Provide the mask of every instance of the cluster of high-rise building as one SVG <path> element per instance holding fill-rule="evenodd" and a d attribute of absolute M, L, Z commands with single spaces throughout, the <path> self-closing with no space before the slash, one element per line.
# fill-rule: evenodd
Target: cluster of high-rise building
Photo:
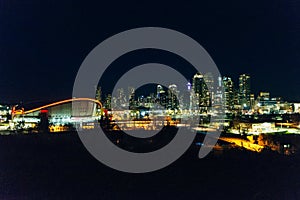
<path fill-rule="evenodd" d="M 294 103 L 284 102 L 281 97 L 271 97 L 269 92 L 264 91 L 260 92 L 257 96 L 251 91 L 251 79 L 250 75 L 244 74 L 239 76 L 238 82 L 238 86 L 236 87 L 233 81 L 230 77 L 223 77 L 224 95 L 224 101 L 225 107 L 227 112 L 240 112 L 244 114 L 276 114 L 295 113 L 299 113 L 298 103 Z"/>
<path fill-rule="evenodd" d="M 176 119 L 177 116 L 187 119 L 191 116 L 195 116 L 199 114 L 209 117 L 219 113 L 218 108 L 223 108 L 228 115 L 226 115 L 226 120 L 241 117 L 246 117 L 243 115 L 254 115 L 247 117 L 253 119 L 259 114 L 268 115 L 266 119 L 274 119 L 279 120 L 282 114 L 289 114 L 300 113 L 300 103 L 283 102 L 281 98 L 272 98 L 269 92 L 260 92 L 256 97 L 251 90 L 251 79 L 250 75 L 244 74 L 240 75 L 236 84 L 231 77 L 219 77 L 215 78 L 209 73 L 205 74 L 197 73 L 191 79 L 191 81 L 182 86 L 171 84 L 166 86 L 160 85 L 155 85 L 155 90 L 148 95 L 140 95 L 141 92 L 132 87 L 124 88 L 119 88 L 112 94 L 103 95 L 100 87 L 96 90 L 95 99 L 81 98 L 74 98 L 53 103 L 34 109 L 25 112 L 23 108 L 17 105 L 0 105 L 0 130 L 17 129 L 19 125 L 23 127 L 32 127 L 37 125 L 41 120 L 41 115 L 46 113 L 49 117 L 49 123 L 54 131 L 57 128 L 64 130 L 68 124 L 80 125 L 80 127 L 91 126 L 84 124 L 101 117 L 107 119 L 113 116 L 116 119 L 128 120 L 138 118 L 145 118 L 149 119 L 154 116 L 167 116 Z M 76 101 L 80 105 L 76 112 L 72 111 L 72 102 Z M 242 125 L 238 123 L 239 129 Z M 111 109 L 114 111 L 112 115 Z M 256 130 L 255 127 L 251 130 Z"/>
<path fill-rule="evenodd" d="M 261 92 L 255 97 L 251 90 L 251 77 L 247 74 L 241 74 L 238 79 L 238 83 L 235 83 L 231 77 L 225 76 L 214 79 L 211 73 L 204 74 L 196 73 L 186 85 L 184 91 L 179 91 L 178 86 L 174 84 L 172 84 L 166 87 L 161 85 L 156 85 L 156 92 L 145 96 L 146 95 L 137 96 L 136 93 L 135 88 L 129 87 L 127 91 L 123 88 L 119 88 L 117 91 L 117 95 L 113 96 L 110 93 L 101 99 L 101 89 L 97 89 L 96 99 L 103 101 L 104 108 L 111 109 L 112 107 L 119 108 L 140 109 L 141 108 L 153 108 L 161 106 L 165 109 L 177 111 L 178 110 L 196 110 L 199 112 L 207 112 L 211 106 L 219 107 L 223 106 L 227 112 L 236 113 L 252 114 L 250 113 L 269 114 L 273 113 L 276 114 L 291 112 L 295 112 L 295 108 L 299 105 L 283 102 L 281 98 L 271 98 L 269 92 Z M 217 83 L 213 82 L 217 79 Z"/>

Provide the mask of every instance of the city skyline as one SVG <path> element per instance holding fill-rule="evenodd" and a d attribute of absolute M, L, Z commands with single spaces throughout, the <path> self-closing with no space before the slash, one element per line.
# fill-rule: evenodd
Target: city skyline
<path fill-rule="evenodd" d="M 242 0 L 140 1 L 25 0 L 0 0 L 0 199 L 120 199 L 124 200 L 171 199 L 300 199 L 300 77 L 300 0 Z"/>
<path fill-rule="evenodd" d="M 187 82 L 183 90 L 178 89 L 179 87 L 174 84 L 167 86 L 163 86 L 159 84 L 150 84 L 150 86 L 155 87 L 156 91 L 149 92 L 149 85 L 147 85 L 148 90 L 145 90 L 143 86 L 137 89 L 129 86 L 128 88 L 113 88 L 117 91 L 115 96 L 103 93 L 100 85 L 96 91 L 96 99 L 103 102 L 103 108 L 110 110 L 128 110 L 158 109 L 157 105 L 163 106 L 161 110 L 169 110 L 169 113 L 177 114 L 186 112 L 188 111 L 191 115 L 194 111 L 202 113 L 214 113 L 212 110 L 221 106 L 227 114 L 239 115 L 244 114 L 250 115 L 257 114 L 276 114 L 299 113 L 300 103 L 293 101 L 287 101 L 282 97 L 271 95 L 269 91 L 261 91 L 257 94 L 253 94 L 251 86 L 251 76 L 248 74 L 241 74 L 238 79 L 238 83 L 234 83 L 231 77 L 225 76 L 214 79 L 218 81 L 217 88 L 213 89 L 213 85 L 214 80 L 210 73 L 203 75 L 201 73 L 197 72 L 193 77 L 191 82 Z"/>

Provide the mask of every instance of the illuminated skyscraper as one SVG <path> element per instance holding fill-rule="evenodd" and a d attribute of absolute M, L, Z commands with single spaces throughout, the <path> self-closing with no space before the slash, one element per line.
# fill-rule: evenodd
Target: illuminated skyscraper
<path fill-rule="evenodd" d="M 167 105 L 167 96 L 165 91 L 163 87 L 164 86 L 158 85 L 157 86 L 157 95 L 156 93 L 158 103 L 162 106 L 166 107 Z"/>
<path fill-rule="evenodd" d="M 214 95 L 214 105 L 219 107 L 224 105 L 223 100 L 224 96 L 223 98 L 223 84 L 222 77 L 218 77 L 217 82 L 218 80 L 216 87 L 217 87 L 216 89 L 216 93 Z"/>
<path fill-rule="evenodd" d="M 214 78 L 212 74 L 213 73 L 206 73 L 204 76 L 205 85 L 203 93 L 204 96 L 203 96 L 205 103 L 206 106 L 211 106 L 215 99 L 216 94 L 214 92 Z"/>
<path fill-rule="evenodd" d="M 136 103 L 135 96 L 135 89 L 132 87 L 128 87 L 128 93 L 129 105 L 129 109 L 135 109 L 137 105 Z"/>
<path fill-rule="evenodd" d="M 227 111 L 231 111 L 233 109 L 234 103 L 234 83 L 230 77 L 223 77 L 224 93 L 224 98 L 225 108 Z"/>
<path fill-rule="evenodd" d="M 252 109 L 255 105 L 255 95 L 254 94 L 250 94 L 250 106 Z"/>
<path fill-rule="evenodd" d="M 177 109 L 179 104 L 178 102 L 179 92 L 176 85 L 174 84 L 170 85 L 169 84 L 168 93 L 168 108 L 173 109 Z"/>
<path fill-rule="evenodd" d="M 108 94 L 105 99 L 104 104 L 103 103 L 104 108 L 109 109 L 111 109 L 111 104 L 112 98 L 111 94 Z"/>
<path fill-rule="evenodd" d="M 251 92 L 250 87 L 250 75 L 245 74 L 241 74 L 239 78 L 239 104 L 244 108 L 249 108 L 250 106 L 250 96 Z"/>
<path fill-rule="evenodd" d="M 157 98 L 160 98 L 161 95 L 165 93 L 165 92 L 162 86 L 161 85 L 157 85 Z"/>
<path fill-rule="evenodd" d="M 192 95 L 193 95 L 192 99 L 193 103 L 192 103 L 194 108 L 197 109 L 197 107 L 204 107 L 208 106 L 207 103 L 207 87 L 204 80 L 204 76 L 198 72 L 194 75 L 192 85 Z"/>
<path fill-rule="evenodd" d="M 122 107 L 126 106 L 127 101 L 125 93 L 123 88 L 119 88 L 118 90 L 117 88 L 116 104 L 117 102 L 116 106 L 118 107 Z"/>
<path fill-rule="evenodd" d="M 181 106 L 181 109 L 191 109 L 192 103 L 191 105 L 192 99 L 192 85 L 189 81 L 186 85 L 186 86 L 185 90 L 181 92 L 181 96 L 180 97 L 181 102 L 179 103 L 183 104 L 179 106 Z"/>
<path fill-rule="evenodd" d="M 192 85 L 189 81 L 186 85 L 187 87 L 187 91 L 190 91 L 192 87 Z"/>
<path fill-rule="evenodd" d="M 204 86 L 205 82 L 204 84 L 204 79 L 203 75 L 198 72 L 198 73 L 195 74 L 193 78 L 192 87 L 193 90 L 195 94 L 203 94 Z"/>
<path fill-rule="evenodd" d="M 99 101 L 103 100 L 101 99 L 102 93 L 101 88 L 99 85 L 96 90 L 96 92 L 95 99 Z"/>

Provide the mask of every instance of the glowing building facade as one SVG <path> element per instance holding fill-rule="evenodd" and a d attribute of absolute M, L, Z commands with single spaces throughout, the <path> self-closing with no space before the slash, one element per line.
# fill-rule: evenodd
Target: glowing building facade
<path fill-rule="evenodd" d="M 250 75 L 245 74 L 241 74 L 239 78 L 239 104 L 245 109 L 250 107 L 250 97 L 251 93 L 250 86 Z"/>

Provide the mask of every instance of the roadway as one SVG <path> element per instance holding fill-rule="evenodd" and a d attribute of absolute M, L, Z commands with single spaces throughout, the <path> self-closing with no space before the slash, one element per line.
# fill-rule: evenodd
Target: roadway
<path fill-rule="evenodd" d="M 219 139 L 226 142 L 235 144 L 236 145 L 240 147 L 242 147 L 248 150 L 256 152 L 261 152 L 263 149 L 265 147 L 257 144 L 254 144 L 247 140 L 238 138 L 222 137 L 219 138 Z"/>

